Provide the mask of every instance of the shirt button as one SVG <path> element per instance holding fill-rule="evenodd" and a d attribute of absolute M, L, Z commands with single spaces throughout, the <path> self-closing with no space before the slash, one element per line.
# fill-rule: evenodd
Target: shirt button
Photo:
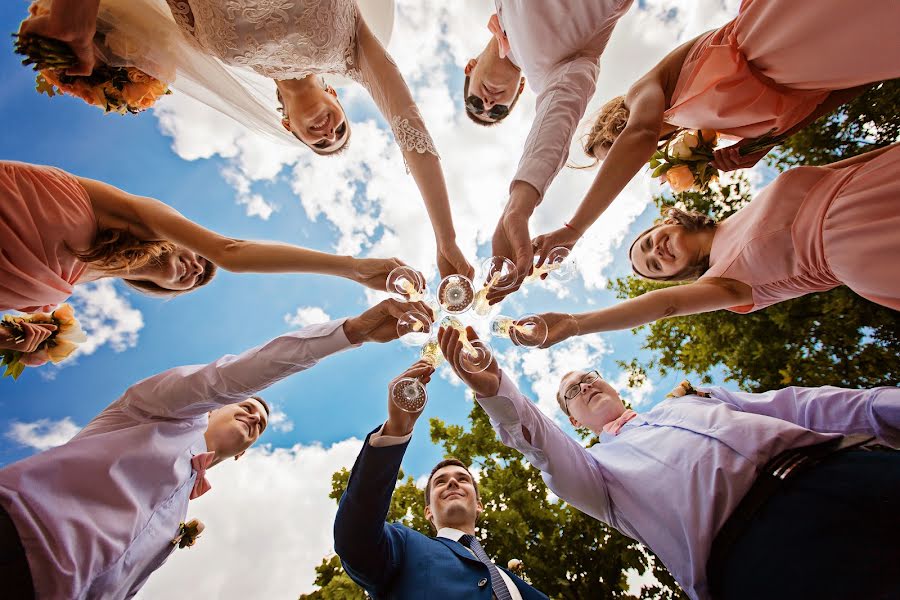
<path fill-rule="evenodd" d="M 480 587 L 484 587 L 486 586 L 488 581 L 486 578 L 481 578 L 483 579 L 479 580 L 478 585 Z"/>

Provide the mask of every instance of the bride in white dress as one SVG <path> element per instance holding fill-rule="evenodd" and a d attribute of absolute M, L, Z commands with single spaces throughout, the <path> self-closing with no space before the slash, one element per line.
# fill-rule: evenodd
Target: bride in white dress
<path fill-rule="evenodd" d="M 391 128 L 408 167 L 423 197 L 436 238 L 438 267 L 442 277 L 456 272 L 471 277 L 474 271 L 457 246 L 447 190 L 437 151 L 399 69 L 367 25 L 355 0 L 100 0 L 95 20 L 97 29 L 105 35 L 95 52 L 107 62 L 135 66 L 164 81 L 178 93 L 189 95 L 254 129 L 282 140 L 295 138 L 319 155 L 331 155 L 346 149 L 351 136 L 351 126 L 334 89 L 325 83 L 322 74 L 344 75 L 365 86 Z M 85 5 L 98 5 L 97 0 L 39 0 L 48 4 L 51 17 L 67 5 L 80 6 L 54 30 L 31 31 L 65 41 L 74 47 L 93 37 L 94 27 L 84 23 L 93 17 Z M 258 75 L 275 81 L 275 90 L 268 84 Z"/>

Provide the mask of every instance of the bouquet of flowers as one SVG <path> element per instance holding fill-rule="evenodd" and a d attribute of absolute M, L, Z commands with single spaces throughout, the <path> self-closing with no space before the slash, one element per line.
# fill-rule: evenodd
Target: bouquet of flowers
<path fill-rule="evenodd" d="M 713 130 L 695 130 L 681 129 L 651 156 L 649 163 L 654 178 L 665 178 L 675 193 L 690 191 L 704 191 L 711 181 L 718 179 L 718 170 L 710 164 L 713 158 L 713 154 L 718 138 L 718 133 Z"/>
<path fill-rule="evenodd" d="M 87 339 L 83 332 L 71 306 L 64 304 L 50 314 L 44 313 L 36 313 L 28 315 L 4 315 L 0 325 L 15 335 L 24 336 L 24 331 L 20 323 L 49 324 L 55 325 L 57 329 L 33 352 L 25 353 L 14 350 L 0 350 L 0 366 L 6 366 L 3 376 L 11 376 L 14 380 L 18 378 L 27 366 L 40 366 L 49 361 L 55 364 L 67 359 L 78 345 Z"/>
<path fill-rule="evenodd" d="M 167 84 L 134 67 L 117 67 L 106 64 L 98 64 L 89 76 L 67 75 L 66 70 L 77 65 L 78 60 L 68 45 L 61 41 L 31 34 L 13 34 L 16 39 L 15 52 L 26 57 L 21 63 L 26 66 L 31 65 L 38 74 L 36 78 L 36 90 L 51 97 L 62 94 L 80 98 L 89 104 L 100 107 L 107 113 L 113 112 L 121 114 L 129 113 L 136 114 L 152 106 L 160 97 L 171 93 Z M 46 13 L 47 9 L 34 3 L 29 10 L 33 16 Z M 99 33 L 94 38 L 96 43 L 103 44 L 103 34 Z"/>

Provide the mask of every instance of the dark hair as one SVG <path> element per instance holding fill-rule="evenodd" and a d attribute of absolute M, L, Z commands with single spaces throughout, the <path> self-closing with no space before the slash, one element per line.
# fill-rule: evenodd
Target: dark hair
<path fill-rule="evenodd" d="M 253 399 L 260 403 L 264 408 L 266 412 L 267 417 L 269 417 L 271 413 L 271 409 L 268 403 L 261 397 L 257 395 L 251 395 L 249 398 Z"/>
<path fill-rule="evenodd" d="M 479 494 L 478 485 L 471 473 L 467 465 L 461 461 L 455 458 L 448 458 L 441 461 L 432 469 L 426 484 L 425 491 L 425 502 L 426 506 L 430 506 L 430 500 L 431 482 L 436 472 L 443 468 L 450 466 L 458 466 L 463 468 L 469 475 L 472 479 L 473 486 L 476 494 L 476 499 L 479 499 Z"/>
<path fill-rule="evenodd" d="M 138 269 L 151 264 L 159 264 L 168 255 L 178 250 L 178 246 L 166 240 L 143 240 L 123 229 L 104 229 L 97 232 L 90 248 L 80 252 L 67 248 L 79 260 L 101 270 L 110 271 L 125 269 Z M 186 290 L 169 290 L 149 281 L 122 279 L 124 283 L 137 290 L 148 295 L 163 297 L 172 297 L 192 291 L 208 283 L 215 275 L 217 266 L 206 258 L 204 272 L 195 286 Z"/>
<path fill-rule="evenodd" d="M 512 111 L 518 100 L 521 95 L 521 91 L 516 95 L 509 107 L 507 114 L 495 120 L 483 120 L 469 111 L 466 101 L 468 97 L 468 91 L 470 79 L 470 75 L 466 75 L 464 81 L 463 98 L 465 113 L 471 121 L 481 126 L 490 127 L 500 124 Z"/>
<path fill-rule="evenodd" d="M 650 227 L 638 235 L 629 247 L 628 256 L 634 273 L 645 279 L 657 281 L 685 281 L 696 280 L 709 269 L 709 255 L 701 257 L 697 263 L 687 266 L 679 272 L 669 276 L 652 276 L 639 272 L 631 259 L 633 249 L 640 239 L 650 232 L 664 224 L 663 220 Z M 684 211 L 675 207 L 664 207 L 662 213 L 664 219 L 673 219 L 688 231 L 692 233 L 709 229 L 714 229 L 717 225 L 716 221 L 707 215 L 694 211 Z"/>
<path fill-rule="evenodd" d="M 289 130 L 294 137 L 304 145 L 316 154 L 322 156 L 335 156 L 344 152 L 349 148 L 352 134 L 352 129 L 349 121 L 346 117 L 345 112 L 345 123 L 347 130 L 347 135 L 344 144 L 336 150 L 325 152 L 307 143 L 298 136 L 293 130 Z M 283 99 L 279 90 L 276 87 L 276 96 L 280 106 L 278 110 L 282 116 L 283 119 L 287 117 L 284 107 Z M 341 104 L 342 111 L 344 109 Z"/>

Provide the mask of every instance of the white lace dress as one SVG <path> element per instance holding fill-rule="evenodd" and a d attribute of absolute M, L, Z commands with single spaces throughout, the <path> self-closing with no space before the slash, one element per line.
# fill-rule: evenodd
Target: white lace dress
<path fill-rule="evenodd" d="M 391 127 L 409 168 L 415 171 L 413 163 L 414 155 L 427 153 L 437 158 L 436 149 L 406 84 L 393 61 L 366 25 L 354 0 L 167 0 L 176 22 L 207 52 L 227 64 L 251 69 L 259 74 L 276 80 L 299 79 L 312 74 L 334 73 L 350 77 L 366 87 Z"/>

